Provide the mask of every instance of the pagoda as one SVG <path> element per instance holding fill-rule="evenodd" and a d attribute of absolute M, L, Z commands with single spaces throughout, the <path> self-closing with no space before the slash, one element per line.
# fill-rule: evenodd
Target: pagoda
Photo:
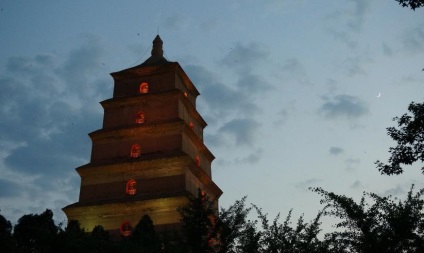
<path fill-rule="evenodd" d="M 151 56 L 140 65 L 113 73 L 114 85 L 113 97 L 101 102 L 104 112 L 102 128 L 89 134 L 92 141 L 92 146 L 90 162 L 76 169 L 81 179 L 79 201 L 63 208 L 69 220 L 78 220 L 83 228 L 90 232 L 97 224 L 113 234 L 130 235 L 131 231 L 143 216 L 148 214 L 159 231 L 171 230 L 179 227 L 180 219 L 178 208 L 186 204 L 189 196 L 197 196 L 199 187 L 214 202 L 217 211 L 218 200 L 223 191 L 212 181 L 211 166 L 214 156 L 204 144 L 203 131 L 207 124 L 196 109 L 196 98 L 200 94 L 178 62 L 171 62 L 164 58 L 161 39 L 158 34 L 153 42 Z"/>

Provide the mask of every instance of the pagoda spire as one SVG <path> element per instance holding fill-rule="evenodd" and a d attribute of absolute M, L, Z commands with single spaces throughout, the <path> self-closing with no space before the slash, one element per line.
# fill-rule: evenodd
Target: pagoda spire
<path fill-rule="evenodd" d="M 163 57 L 163 42 L 159 35 L 157 35 L 153 41 L 153 47 L 151 53 L 152 56 L 156 56 Z"/>
<path fill-rule="evenodd" d="M 153 44 L 151 52 L 151 56 L 144 62 L 136 67 L 143 66 L 161 64 L 165 64 L 169 62 L 165 59 L 163 49 L 163 42 L 159 35 L 157 35 L 153 41 L 152 44 Z"/>

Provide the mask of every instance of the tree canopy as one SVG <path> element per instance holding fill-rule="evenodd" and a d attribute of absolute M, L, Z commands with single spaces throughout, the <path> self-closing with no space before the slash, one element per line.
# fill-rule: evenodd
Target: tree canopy
<path fill-rule="evenodd" d="M 397 143 L 396 147 L 390 147 L 389 152 L 391 155 L 388 161 L 390 163 L 386 164 L 378 160 L 376 163 L 377 167 L 382 174 L 390 175 L 403 173 L 403 165 L 410 165 L 418 161 L 424 162 L 424 103 L 419 103 L 411 102 L 408 108 L 409 113 L 404 114 L 400 117 L 396 117 L 392 120 L 398 122 L 398 128 L 392 127 L 387 128 L 388 135 Z M 424 174 L 424 165 L 421 169 Z"/>
<path fill-rule="evenodd" d="M 40 214 L 31 214 L 22 216 L 12 231 L 10 222 L 0 215 L 0 248 L 1 252 L 102 252 L 118 253 L 122 252 L 173 253 L 205 253 L 210 252 L 219 253 L 381 253 L 424 252 L 424 189 L 414 192 L 413 185 L 403 201 L 389 196 L 383 197 L 373 193 L 364 193 L 361 199 L 357 201 L 350 197 L 327 191 L 321 188 L 315 188 L 311 190 L 321 195 L 321 202 L 324 206 L 310 222 L 306 222 L 301 215 L 296 222 L 292 222 L 292 210 L 281 223 L 279 215 L 270 220 L 262 209 L 254 205 L 246 206 L 246 196 L 227 208 L 221 208 L 220 213 L 215 212 L 214 203 L 199 189 L 199 196 L 190 198 L 187 204 L 180 209 L 182 225 L 182 229 L 163 233 L 157 233 L 153 222 L 149 216 L 143 215 L 130 236 L 120 238 L 120 240 L 111 240 L 108 233 L 100 226 L 96 226 L 91 233 L 80 227 L 79 221 L 69 221 L 65 228 L 56 225 L 52 219 L 52 213 L 49 209 Z M 326 231 L 322 236 L 321 219 L 324 215 L 335 218 L 334 231 Z"/>
<path fill-rule="evenodd" d="M 424 0 L 395 0 L 403 7 L 407 7 L 412 9 L 413 10 L 424 6 Z"/>
<path fill-rule="evenodd" d="M 311 189 L 323 197 L 321 203 L 325 204 L 324 215 L 328 215 L 340 219 L 340 222 L 335 226 L 339 231 L 329 233 L 325 235 L 325 239 L 329 246 L 330 252 L 390 253 L 401 252 L 424 252 L 424 215 L 423 211 L 424 201 L 422 197 L 424 190 L 421 190 L 414 194 L 412 186 L 405 200 L 401 201 L 394 200 L 391 196 L 383 197 L 373 193 L 365 193 L 359 202 L 355 202 L 352 198 L 326 191 L 321 188 L 315 188 Z M 367 199 L 371 200 L 369 204 Z"/>

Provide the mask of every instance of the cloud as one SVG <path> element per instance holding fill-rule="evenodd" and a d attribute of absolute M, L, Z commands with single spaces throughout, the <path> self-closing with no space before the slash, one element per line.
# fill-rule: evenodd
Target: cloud
<path fill-rule="evenodd" d="M 344 151 L 342 148 L 338 147 L 330 147 L 329 152 L 331 155 L 338 155 L 343 153 Z"/>
<path fill-rule="evenodd" d="M 390 46 L 385 43 L 383 43 L 382 46 L 382 50 L 384 55 L 389 57 L 393 55 L 393 50 Z"/>
<path fill-rule="evenodd" d="M 285 79 L 287 79 L 291 82 L 296 82 L 303 85 L 311 85 L 311 83 L 309 80 L 307 72 L 302 62 L 298 61 L 300 60 L 296 58 L 290 58 L 289 60 L 288 58 L 280 68 L 281 73 L 283 74 Z"/>
<path fill-rule="evenodd" d="M 166 29 L 175 31 L 176 30 L 178 31 L 183 30 L 188 27 L 188 21 L 186 16 L 180 15 L 174 15 L 169 17 L 168 17 L 163 21 L 163 25 Z"/>
<path fill-rule="evenodd" d="M 222 59 L 222 63 L 226 66 L 230 68 L 235 69 L 247 73 L 260 63 L 267 60 L 269 54 L 267 49 L 262 45 L 254 42 L 244 45 L 241 43 L 237 43 L 226 56 Z"/>
<path fill-rule="evenodd" d="M 362 181 L 357 180 L 349 187 L 352 189 L 363 189 L 364 187 L 364 185 L 360 182 Z"/>
<path fill-rule="evenodd" d="M 322 104 L 319 110 L 321 114 L 323 114 L 325 118 L 330 119 L 353 119 L 358 118 L 368 113 L 368 107 L 363 101 L 356 97 L 348 95 L 337 95 L 331 98 L 324 97 L 323 99 L 326 101 L 323 105 Z"/>
<path fill-rule="evenodd" d="M 235 84 L 225 84 L 220 81 L 218 75 L 213 73 L 201 66 L 195 65 L 189 65 L 184 67 L 193 82 L 197 87 L 202 95 L 201 99 L 198 104 L 198 110 L 208 117 L 207 120 L 211 125 L 222 125 L 223 120 L 236 116 L 234 115 L 248 117 L 260 113 L 261 110 L 253 99 L 259 95 L 269 90 L 267 89 L 262 89 L 259 87 L 270 87 L 268 83 L 259 77 L 252 74 L 248 80 L 242 78 Z M 253 88 L 256 92 L 252 92 Z"/>
<path fill-rule="evenodd" d="M 389 196 L 389 195 L 393 196 L 397 196 L 405 194 L 405 192 L 403 188 L 399 185 L 396 185 L 396 187 L 391 188 L 387 190 L 382 194 L 385 196 Z"/>
<path fill-rule="evenodd" d="M 201 99 L 197 102 L 199 112 L 205 115 L 205 120 L 214 127 L 205 136 L 206 142 L 212 146 L 223 145 L 245 145 L 249 146 L 253 144 L 260 126 L 258 119 L 262 113 L 261 103 L 265 95 L 273 90 L 274 88 L 263 75 L 254 73 L 253 68 L 268 58 L 268 52 L 259 44 L 253 43 L 245 45 L 241 43 L 237 43 L 235 47 L 221 60 L 219 61 L 232 78 L 226 79 L 231 81 L 225 83 L 220 79 L 221 75 L 213 72 L 200 65 L 188 65 L 183 67 L 202 95 Z M 251 162 L 258 159 L 253 153 L 248 158 L 244 157 L 238 157 L 235 159 Z"/>
<path fill-rule="evenodd" d="M 295 184 L 295 187 L 302 190 L 306 190 L 310 187 L 316 187 L 318 183 L 322 182 L 322 180 L 316 178 L 312 178 L 305 181 L 299 182 Z"/>
<path fill-rule="evenodd" d="M 412 53 L 414 53 L 420 51 L 424 48 L 424 24 L 422 23 L 418 25 L 417 26 L 410 29 L 406 32 L 405 33 L 403 37 L 403 43 L 406 50 Z"/>
<path fill-rule="evenodd" d="M 366 74 L 366 66 L 365 66 L 367 63 L 373 61 L 367 56 L 357 55 L 354 57 L 349 57 L 345 59 L 342 66 L 346 72 L 349 76 L 362 75 Z"/>
<path fill-rule="evenodd" d="M 234 140 L 236 145 L 249 145 L 249 146 L 253 144 L 254 137 L 258 134 L 257 132 L 259 128 L 260 124 L 252 119 L 234 119 L 222 126 L 218 132 L 221 133 L 225 136 L 229 137 Z"/>
<path fill-rule="evenodd" d="M 348 21 L 347 22 L 347 26 L 350 28 L 355 31 L 359 31 L 362 27 L 364 23 L 366 16 L 366 15 L 370 8 L 370 1 L 366 0 L 351 0 L 349 1 L 353 3 L 353 9 L 351 9 Z"/>
<path fill-rule="evenodd" d="M 239 90 L 243 92 L 243 96 L 249 97 L 260 96 L 269 91 L 273 89 L 273 87 L 261 76 L 250 73 L 245 75 L 240 76 L 238 81 L 236 85 L 239 89 Z"/>
<path fill-rule="evenodd" d="M 347 165 L 346 170 L 351 171 L 356 169 L 356 168 L 360 163 L 361 162 L 360 159 L 354 159 L 350 158 L 345 160 L 345 164 Z"/>
<path fill-rule="evenodd" d="M 240 159 L 236 159 L 235 164 L 255 164 L 260 161 L 261 158 L 263 154 L 263 150 L 262 148 L 258 148 L 252 153 L 247 156 Z"/>
<path fill-rule="evenodd" d="M 272 123 L 276 126 L 280 126 L 286 122 L 287 122 L 288 116 L 289 118 L 289 113 L 287 109 L 282 109 L 275 115 L 277 116 L 274 122 Z"/>
<path fill-rule="evenodd" d="M 13 181 L 6 179 L 0 178 L 0 199 L 5 198 L 17 197 L 21 195 L 22 195 L 22 187 L 17 183 Z"/>
<path fill-rule="evenodd" d="M 337 39 L 344 42 L 348 47 L 353 48 L 357 46 L 357 43 L 355 35 L 361 31 L 366 19 L 368 13 L 370 9 L 371 1 L 365 0 L 349 0 L 350 4 L 347 9 L 335 12 L 327 16 L 331 26 L 329 29 L 330 34 L 331 34 Z"/>
<path fill-rule="evenodd" d="M 32 57 L 10 57 L 6 62 L 5 69 L 0 76 L 0 85 L 2 89 L 0 96 L 2 102 L 0 106 L 0 130 L 2 143 L 8 143 L 13 145 L 2 146 L 3 151 L 0 158 L 0 174 L 4 176 L 0 180 L 1 197 L 6 199 L 5 208 L 10 211 L 18 206 L 38 212 L 46 208 L 55 209 L 55 213 L 60 216 L 62 206 L 56 206 L 57 203 L 71 200 L 75 201 L 78 193 L 79 179 L 74 169 L 88 162 L 90 154 L 90 141 L 86 134 L 101 127 L 102 119 L 102 111 L 98 102 L 108 97 L 112 86 L 106 87 L 105 83 L 112 81 L 102 68 L 101 60 L 103 56 L 102 48 L 98 41 L 93 40 L 71 51 L 66 58 L 59 59 L 53 55 L 39 54 Z M 23 203 L 13 203 L 18 196 L 26 199 L 25 208 Z"/>

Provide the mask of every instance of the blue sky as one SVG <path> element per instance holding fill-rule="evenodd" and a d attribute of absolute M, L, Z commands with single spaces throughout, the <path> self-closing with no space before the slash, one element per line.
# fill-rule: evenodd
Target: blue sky
<path fill-rule="evenodd" d="M 402 198 L 414 182 L 419 189 L 424 186 L 418 163 L 400 176 L 380 176 L 373 162 L 388 159 L 388 146 L 393 145 L 384 128 L 395 125 L 391 118 L 404 114 L 410 101 L 423 102 L 424 94 L 424 27 L 423 10 L 413 11 L 399 6 L 394 0 L 384 1 L 355 0 L 337 1 L 322 0 L 312 1 L 269 0 L 265 1 L 124 1 L 23 1 L 1 0 L 0 5 L 0 148 L 0 207 L 2 215 L 14 222 L 22 215 L 52 209 L 58 222 L 66 219 L 60 208 L 77 201 L 80 181 L 74 168 L 88 163 L 92 147 L 88 133 L 101 128 L 103 112 L 99 102 L 112 97 L 113 81 L 109 74 L 138 64 L 149 56 L 153 38 L 159 33 L 164 42 L 165 58 L 179 62 L 201 93 L 197 101 L 198 109 L 208 123 L 205 133 L 205 142 L 216 158 L 212 165 L 213 179 L 224 192 L 219 205 L 226 207 L 247 194 L 249 202 L 260 206 L 272 217 L 281 212 L 284 217 L 292 207 L 294 218 L 303 213 L 308 221 L 321 209 L 319 196 L 307 188 L 320 186 L 327 190 L 357 198 L 365 191 Z"/>

